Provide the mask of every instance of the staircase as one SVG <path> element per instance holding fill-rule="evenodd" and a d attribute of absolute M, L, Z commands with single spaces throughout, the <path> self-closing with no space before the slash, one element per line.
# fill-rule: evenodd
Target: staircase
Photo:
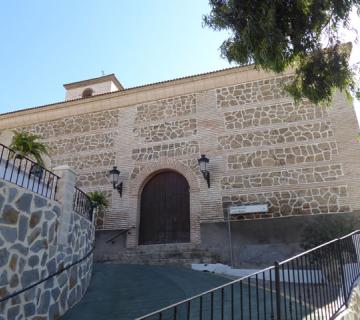
<path fill-rule="evenodd" d="M 159 265 L 174 265 L 189 266 L 193 263 L 214 263 L 219 262 L 219 257 L 209 251 L 192 244 L 169 244 L 165 245 L 161 244 L 162 245 L 146 245 L 133 248 L 124 248 L 119 250 L 106 253 L 107 252 L 97 252 L 94 259 L 99 262 L 113 262 L 125 264 L 136 264 Z"/>

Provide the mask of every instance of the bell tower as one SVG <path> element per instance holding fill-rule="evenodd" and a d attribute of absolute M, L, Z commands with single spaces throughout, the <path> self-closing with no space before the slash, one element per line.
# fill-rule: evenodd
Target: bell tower
<path fill-rule="evenodd" d="M 123 86 L 118 80 L 114 74 L 110 74 L 99 77 L 66 84 L 63 85 L 66 91 L 65 99 L 66 101 L 70 100 L 74 100 L 83 98 L 87 98 L 98 95 L 117 91 L 124 90 Z"/>

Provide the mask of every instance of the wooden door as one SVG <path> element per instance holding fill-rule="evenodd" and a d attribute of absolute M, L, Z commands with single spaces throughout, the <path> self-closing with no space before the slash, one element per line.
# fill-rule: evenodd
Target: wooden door
<path fill-rule="evenodd" d="M 142 191 L 141 198 L 140 229 L 139 240 L 139 244 L 152 244 L 171 243 L 190 242 L 190 210 L 189 187 L 186 179 L 178 173 L 171 171 L 166 171 L 159 173 L 149 180 Z"/>

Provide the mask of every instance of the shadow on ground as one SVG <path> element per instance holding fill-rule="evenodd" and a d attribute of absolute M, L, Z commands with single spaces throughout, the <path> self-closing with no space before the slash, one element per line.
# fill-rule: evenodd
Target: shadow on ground
<path fill-rule="evenodd" d="M 92 280 L 87 292 L 82 300 L 62 317 L 63 320 L 122 320 L 133 319 L 199 293 L 230 281 L 229 279 L 207 273 L 195 271 L 186 268 L 166 266 L 123 265 L 113 264 L 94 264 Z"/>

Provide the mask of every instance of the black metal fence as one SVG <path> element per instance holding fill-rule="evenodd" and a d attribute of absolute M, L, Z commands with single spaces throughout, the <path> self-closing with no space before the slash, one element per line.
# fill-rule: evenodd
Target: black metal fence
<path fill-rule="evenodd" d="M 93 209 L 92 203 L 89 197 L 83 191 L 76 187 L 75 186 L 75 191 L 74 195 L 73 206 L 74 211 L 92 221 L 92 217 Z"/>
<path fill-rule="evenodd" d="M 346 236 L 329 242 L 284 261 L 246 277 L 238 279 L 229 283 L 205 292 L 139 318 L 137 320 L 147 319 L 152 320 L 159 319 L 171 319 L 175 320 L 190 319 L 201 319 L 205 320 L 222 319 L 260 320 L 267 319 L 309 319 L 313 320 L 324 319 L 333 319 L 340 311 L 346 307 L 354 284 L 360 275 L 360 231 L 356 231 Z"/>
<path fill-rule="evenodd" d="M 27 158 L 20 155 L 13 150 L 0 143 L 0 178 L 18 185 L 50 199 L 54 199 L 55 197 L 56 190 L 59 177 L 50 171 L 39 165 L 35 162 Z"/>

